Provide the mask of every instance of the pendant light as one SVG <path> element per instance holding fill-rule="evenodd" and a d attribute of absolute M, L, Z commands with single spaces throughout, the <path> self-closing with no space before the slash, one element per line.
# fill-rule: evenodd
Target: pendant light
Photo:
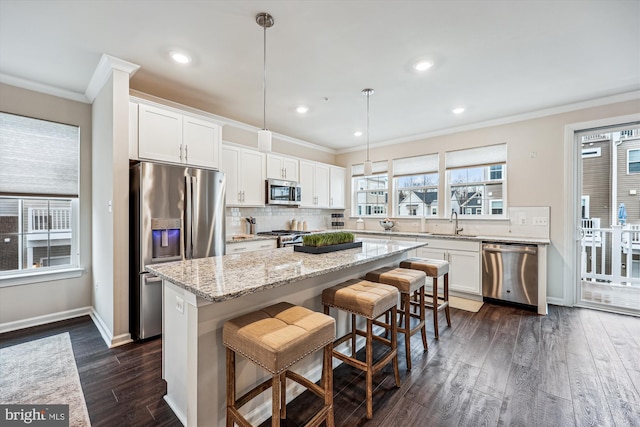
<path fill-rule="evenodd" d="M 262 152 L 270 152 L 272 147 L 272 133 L 266 127 L 266 29 L 272 27 L 274 24 L 274 19 L 270 14 L 263 12 L 256 15 L 256 23 L 263 28 L 263 56 L 264 60 L 263 77 L 263 129 L 258 132 L 258 150 Z"/>
<path fill-rule="evenodd" d="M 369 156 L 369 125 L 370 121 L 369 116 L 370 116 L 369 111 L 370 110 L 369 105 L 369 101 L 370 95 L 374 94 L 374 90 L 370 88 L 362 89 L 362 94 L 367 97 L 367 123 L 366 127 L 367 135 L 366 160 L 364 163 L 364 176 L 368 176 L 372 175 L 372 163 Z"/>

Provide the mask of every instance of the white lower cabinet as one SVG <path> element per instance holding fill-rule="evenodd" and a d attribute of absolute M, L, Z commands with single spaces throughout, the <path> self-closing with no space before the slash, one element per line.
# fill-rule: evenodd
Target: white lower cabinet
<path fill-rule="evenodd" d="M 245 241 L 231 242 L 226 244 L 226 254 L 234 254 L 255 251 L 273 249 L 277 249 L 277 241 L 274 239 L 266 239 L 264 240 Z"/>
<path fill-rule="evenodd" d="M 427 241 L 429 245 L 425 247 L 418 248 L 416 252 L 418 257 L 435 259 L 443 259 L 449 261 L 449 290 L 456 291 L 476 295 L 481 295 L 480 264 L 480 242 L 440 239 L 420 239 L 419 237 L 418 242 Z"/>

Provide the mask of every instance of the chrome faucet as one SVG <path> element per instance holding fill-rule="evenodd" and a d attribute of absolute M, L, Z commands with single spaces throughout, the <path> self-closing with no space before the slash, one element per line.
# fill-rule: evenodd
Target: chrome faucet
<path fill-rule="evenodd" d="M 455 214 L 455 223 L 454 234 L 457 235 L 464 230 L 462 229 L 464 228 L 458 228 L 458 213 L 454 210 L 456 209 L 452 209 L 450 220 L 449 222 L 453 222 L 453 218 Z"/>

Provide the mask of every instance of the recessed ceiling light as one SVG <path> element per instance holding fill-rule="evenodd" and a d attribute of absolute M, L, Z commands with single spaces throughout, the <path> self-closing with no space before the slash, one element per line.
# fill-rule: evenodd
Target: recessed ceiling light
<path fill-rule="evenodd" d="M 296 108 L 296 112 L 300 114 L 304 114 L 308 112 L 309 110 L 309 108 L 305 106 L 299 106 Z"/>
<path fill-rule="evenodd" d="M 460 114 L 464 112 L 465 110 L 465 108 L 463 107 L 458 107 L 456 108 L 455 108 L 451 111 L 455 114 Z"/>
<path fill-rule="evenodd" d="M 422 72 L 427 70 L 433 66 L 434 65 L 432 61 L 423 60 L 418 62 L 414 65 L 414 69 L 417 71 Z"/>
<path fill-rule="evenodd" d="M 191 62 L 191 57 L 186 54 L 181 52 L 173 51 L 170 55 L 173 60 L 177 63 L 182 64 L 187 64 Z"/>
<path fill-rule="evenodd" d="M 362 136 L 363 132 L 361 131 L 356 131 L 355 133 L 354 131 L 354 136 L 358 137 Z"/>

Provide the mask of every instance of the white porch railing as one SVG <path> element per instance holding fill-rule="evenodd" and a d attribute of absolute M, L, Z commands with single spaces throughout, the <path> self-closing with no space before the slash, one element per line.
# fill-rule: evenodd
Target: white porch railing
<path fill-rule="evenodd" d="M 584 234 L 581 240 L 582 256 L 581 270 L 583 280 L 607 282 L 615 284 L 623 284 L 640 286 L 640 260 L 634 260 L 634 255 L 640 258 L 640 225 L 617 225 L 607 229 L 603 228 L 583 228 Z M 623 275 L 623 266 L 625 271 Z"/>
<path fill-rule="evenodd" d="M 52 209 L 40 208 L 28 208 L 28 232 L 50 231 L 71 231 L 71 209 L 63 208 Z"/>

